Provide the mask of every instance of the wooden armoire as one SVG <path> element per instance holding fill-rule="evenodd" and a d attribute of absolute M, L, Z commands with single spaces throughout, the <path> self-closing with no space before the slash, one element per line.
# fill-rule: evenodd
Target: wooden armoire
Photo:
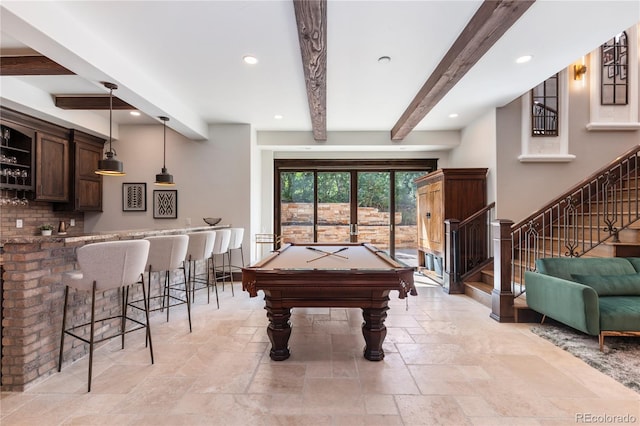
<path fill-rule="evenodd" d="M 417 187 L 417 232 L 419 265 L 435 271 L 437 275 L 441 275 L 445 252 L 445 229 L 444 220 L 449 219 L 457 219 L 461 221 L 468 217 L 485 206 L 487 198 L 486 179 L 488 168 L 443 168 L 415 179 Z"/>

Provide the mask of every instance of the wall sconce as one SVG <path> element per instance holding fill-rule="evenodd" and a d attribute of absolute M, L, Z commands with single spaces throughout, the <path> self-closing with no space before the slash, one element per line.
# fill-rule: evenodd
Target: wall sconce
<path fill-rule="evenodd" d="M 574 80 L 578 81 L 582 80 L 587 71 L 587 69 L 586 65 L 582 64 L 577 64 L 573 66 L 574 72 Z"/>

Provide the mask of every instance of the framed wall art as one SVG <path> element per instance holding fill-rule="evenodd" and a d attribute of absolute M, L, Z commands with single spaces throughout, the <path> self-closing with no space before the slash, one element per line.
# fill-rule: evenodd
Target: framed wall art
<path fill-rule="evenodd" d="M 122 183 L 122 211 L 147 211 L 146 192 L 146 183 Z"/>
<path fill-rule="evenodd" d="M 177 219 L 177 190 L 153 190 L 153 217 L 157 219 Z"/>

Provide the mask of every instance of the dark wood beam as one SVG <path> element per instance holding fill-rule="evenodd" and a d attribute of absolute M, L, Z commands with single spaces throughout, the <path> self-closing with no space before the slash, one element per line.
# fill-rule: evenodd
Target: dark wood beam
<path fill-rule="evenodd" d="M 462 78 L 476 63 L 527 10 L 536 0 L 485 0 L 410 104 L 391 131 L 391 140 L 403 140 L 427 114 Z"/>
<path fill-rule="evenodd" d="M 109 110 L 109 95 L 80 96 L 75 96 L 71 95 L 67 96 L 63 96 L 55 95 L 55 103 L 56 107 L 67 110 Z M 113 106 L 113 110 L 135 110 L 136 108 L 114 96 L 112 100 Z"/>
<path fill-rule="evenodd" d="M 4 56 L 0 58 L 0 76 L 15 76 L 38 75 L 73 75 L 76 74 L 46 57 L 42 56 Z"/>
<path fill-rule="evenodd" d="M 326 124 L 326 77 L 327 55 L 327 0 L 293 0 L 298 30 L 299 41 L 305 78 L 309 106 L 314 137 L 315 141 L 326 141 L 327 137 Z"/>

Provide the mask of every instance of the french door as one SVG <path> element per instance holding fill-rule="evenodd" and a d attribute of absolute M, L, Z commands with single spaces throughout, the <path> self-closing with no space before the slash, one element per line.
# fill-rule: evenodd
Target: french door
<path fill-rule="evenodd" d="M 293 242 L 321 242 L 331 243 L 354 242 L 368 242 L 411 265 L 417 266 L 416 196 L 414 179 L 436 169 L 436 160 L 388 160 L 378 161 L 332 160 L 275 160 L 275 185 L 274 228 L 282 243 Z"/>

